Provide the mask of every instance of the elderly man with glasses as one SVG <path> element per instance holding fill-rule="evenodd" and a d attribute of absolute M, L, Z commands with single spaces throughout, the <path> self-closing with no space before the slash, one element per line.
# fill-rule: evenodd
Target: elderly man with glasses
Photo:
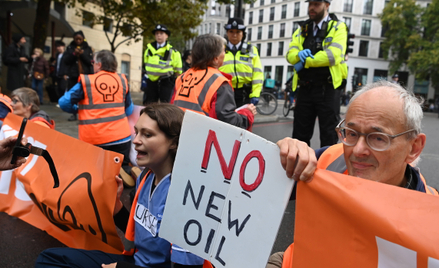
<path fill-rule="evenodd" d="M 413 94 L 397 84 L 385 81 L 381 81 L 367 85 L 357 92 L 350 101 L 345 119 L 341 121 L 335 129 L 341 143 L 319 149 L 315 151 L 304 142 L 289 138 L 279 141 L 281 163 L 285 169 L 288 177 L 307 182 L 311 181 L 316 168 L 325 169 L 361 178 L 388 184 L 434 195 L 438 195 L 437 190 L 427 185 L 425 180 L 415 166 L 425 145 L 426 135 L 421 132 L 421 123 L 423 114 L 420 102 Z M 283 252 L 279 252 L 272 255 L 266 268 L 291 266 L 283 262 Z"/>

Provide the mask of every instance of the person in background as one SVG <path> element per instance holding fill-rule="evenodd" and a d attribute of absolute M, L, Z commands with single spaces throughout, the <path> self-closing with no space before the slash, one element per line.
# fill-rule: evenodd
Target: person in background
<path fill-rule="evenodd" d="M 177 150 L 184 112 L 175 106 L 167 103 L 154 103 L 148 105 L 143 109 L 135 127 L 136 136 L 133 141 L 137 154 L 137 164 L 145 168 L 143 173 L 137 178 L 137 189 L 133 205 L 130 212 L 126 209 L 120 199 L 123 189 L 120 179 L 116 177 L 118 188 L 116 202 L 113 213 L 115 224 L 122 230 L 126 230 L 124 242 L 124 255 L 110 254 L 96 250 L 86 250 L 70 248 L 54 248 L 45 250 L 38 256 L 35 268 L 52 267 L 102 268 L 126 268 L 135 267 L 164 268 L 179 267 L 199 268 L 203 267 L 203 259 L 165 240 L 160 237 L 160 227 L 170 185 L 172 180 L 171 175 Z M 135 218 L 142 214 L 148 215 L 153 225 L 143 223 Z"/>
<path fill-rule="evenodd" d="M 58 99 L 62 97 L 67 90 L 68 88 L 68 82 L 67 67 L 65 63 L 64 55 L 65 51 L 65 43 L 62 41 L 58 40 L 54 43 L 56 44 L 57 53 L 55 59 L 55 68 L 53 78 L 54 76 L 54 81 L 56 86 L 56 90 Z"/>
<path fill-rule="evenodd" d="M 39 48 L 35 48 L 32 56 L 31 56 L 33 60 L 29 68 L 29 74 L 31 77 L 32 81 L 31 85 L 32 89 L 36 91 L 39 97 L 40 105 L 44 104 L 43 103 L 43 90 L 44 82 L 49 76 L 50 72 L 49 65 L 47 61 L 43 56 L 43 51 Z"/>
<path fill-rule="evenodd" d="M 84 35 L 82 31 L 78 31 L 73 34 L 73 41 L 69 45 L 63 55 L 63 60 L 66 65 L 66 71 L 64 75 L 68 76 L 67 77 L 67 88 L 71 88 L 77 84 L 79 76 L 82 74 L 93 74 L 93 66 L 91 62 L 93 58 L 93 52 L 91 48 L 86 40 Z M 67 120 L 73 121 L 77 120 L 77 114 L 73 113 L 71 117 Z"/>
<path fill-rule="evenodd" d="M 16 33 L 12 35 L 12 42 L 8 48 L 6 49 L 2 58 L 4 65 L 8 66 L 7 77 L 7 83 L 6 88 L 9 92 L 17 88 L 25 86 L 26 71 L 25 65 L 33 59 L 26 55 L 24 45 L 26 41 L 25 37 L 22 34 Z"/>
<path fill-rule="evenodd" d="M 315 151 L 305 143 L 295 139 L 285 138 L 277 143 L 280 148 L 280 159 L 288 177 L 298 180 L 312 183 L 312 177 L 316 168 L 324 169 L 361 178 L 432 195 L 438 196 L 438 191 L 428 185 L 416 165 L 425 146 L 426 135 L 421 132 L 421 126 L 423 114 L 420 101 L 409 91 L 397 84 L 385 81 L 380 81 L 367 85 L 355 93 L 351 100 L 345 118 L 335 128 L 341 143 L 328 147 L 324 147 Z M 292 267 L 293 254 L 291 245 L 288 251 L 275 253 L 270 258 L 266 268 L 287 268 Z M 309 213 L 319 213 L 314 211 Z"/>
<path fill-rule="evenodd" d="M 182 57 L 183 63 L 183 72 L 187 71 L 190 67 L 191 69 L 192 58 L 191 54 L 191 50 L 185 50 L 185 51 Z"/>
<path fill-rule="evenodd" d="M 11 95 L 12 103 L 13 113 L 19 116 L 29 119 L 31 121 L 48 128 L 55 129 L 55 121 L 51 119 L 48 114 L 44 111 L 40 109 L 39 97 L 34 89 L 24 87 L 13 90 Z"/>
<path fill-rule="evenodd" d="M 173 48 L 167 40 L 171 33 L 167 27 L 162 24 L 158 24 L 152 32 L 154 35 L 156 41 L 148 44 L 144 54 L 144 61 L 146 73 L 148 77 L 144 105 L 149 103 L 158 102 L 170 102 L 175 82 L 175 77 L 182 73 L 182 59 L 179 51 Z"/>
<path fill-rule="evenodd" d="M 227 36 L 228 42 L 226 48 L 225 56 L 223 65 L 219 69 L 219 70 L 232 76 L 232 86 L 234 89 L 235 102 L 237 107 L 250 103 L 257 105 L 263 85 L 263 76 L 261 63 L 257 48 L 249 43 L 245 42 L 246 35 L 245 28 L 242 18 L 230 18 L 224 27 L 227 32 Z"/>
<path fill-rule="evenodd" d="M 309 19 L 303 22 L 293 34 L 286 57 L 287 61 L 294 66 L 293 91 L 300 87 L 296 94 L 296 104 L 294 114 L 293 130 L 292 137 L 305 142 L 309 145 L 314 132 L 315 122 L 318 117 L 320 137 L 320 147 L 329 146 L 337 143 L 337 135 L 334 129 L 339 121 L 341 87 L 344 79 L 347 75 L 347 66 L 344 62 L 348 36 L 346 24 L 338 19 L 334 14 L 327 13 L 332 0 L 307 0 Z"/>
<path fill-rule="evenodd" d="M 129 165 L 129 155 L 131 147 L 131 133 L 127 117 L 132 114 L 134 107 L 129 89 L 129 85 L 125 75 L 116 73 L 117 69 L 117 60 L 114 54 L 106 49 L 96 53 L 93 60 L 94 74 L 85 75 L 81 73 L 79 82 L 62 96 L 59 100 L 59 104 L 61 109 L 66 112 L 79 114 L 79 139 L 107 150 L 122 153 L 124 157 L 120 174 L 125 184 L 130 187 L 134 186 L 135 182 L 131 175 L 131 168 Z"/>
<path fill-rule="evenodd" d="M 12 101 L 8 96 L 1 93 L 3 91 L 1 91 L 2 89 L 0 85 L 0 129 L 8 113 L 13 112 L 12 103 Z"/>
<path fill-rule="evenodd" d="M 218 69 L 223 63 L 225 53 L 224 48 L 226 40 L 218 35 L 206 34 L 200 36 L 195 40 L 192 51 L 192 67 L 177 78 L 172 103 L 178 106 L 184 110 L 191 110 L 196 112 L 245 129 L 251 129 L 256 111 L 254 104 L 249 104 L 246 108 L 235 111 L 236 107 L 234 100 L 233 89 L 230 82 L 231 76 L 221 72 Z"/>
<path fill-rule="evenodd" d="M 398 82 L 399 80 L 399 76 L 396 72 L 392 77 L 392 83 L 398 84 L 400 82 Z"/>

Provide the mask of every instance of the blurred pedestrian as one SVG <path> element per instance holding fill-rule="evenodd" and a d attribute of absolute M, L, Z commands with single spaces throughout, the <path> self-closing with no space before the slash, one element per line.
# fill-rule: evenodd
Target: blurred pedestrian
<path fill-rule="evenodd" d="M 162 24 L 158 24 L 152 32 L 154 35 L 156 41 L 148 44 L 144 54 L 144 61 L 146 73 L 148 77 L 144 105 L 149 103 L 158 102 L 169 102 L 171 98 L 174 87 L 176 77 L 182 73 L 182 60 L 180 52 L 173 48 L 167 40 L 171 33 L 167 27 Z"/>
<path fill-rule="evenodd" d="M 34 89 L 24 87 L 13 90 L 11 95 L 12 103 L 13 113 L 17 115 L 28 119 L 38 124 L 48 128 L 55 129 L 55 121 L 51 119 L 48 114 L 44 111 L 40 109 L 39 97 Z"/>
<path fill-rule="evenodd" d="M 64 95 L 68 88 L 68 84 L 67 82 L 68 78 L 67 71 L 68 66 L 66 65 L 64 56 L 65 50 L 65 43 L 62 41 L 58 40 L 55 44 L 56 44 L 57 53 L 55 59 L 56 57 L 54 76 L 54 80 L 55 82 L 57 95 L 58 99 Z"/>
<path fill-rule="evenodd" d="M 25 37 L 21 34 L 15 33 L 12 38 L 12 42 L 9 47 L 5 51 L 3 57 L 2 57 L 4 65 L 8 66 L 7 77 L 7 90 L 11 91 L 17 88 L 25 86 L 26 72 L 25 64 L 31 61 L 31 59 L 27 54 L 26 56 L 24 45 L 26 41 Z"/>
<path fill-rule="evenodd" d="M 50 72 L 49 65 L 47 61 L 43 56 L 43 51 L 39 48 L 35 48 L 33 52 L 32 58 L 32 62 L 29 68 L 29 75 L 31 78 L 31 85 L 32 89 L 36 91 L 39 97 L 40 104 L 43 105 L 43 90 L 44 82 L 49 76 Z"/>
<path fill-rule="evenodd" d="M 67 86 L 70 90 L 78 81 L 78 79 L 81 74 L 93 74 L 93 66 L 91 62 L 93 58 L 93 54 L 92 49 L 88 44 L 82 31 L 78 31 L 73 34 L 74 40 L 70 43 L 65 52 L 63 56 L 63 60 L 67 67 L 66 71 L 67 79 Z M 67 120 L 72 121 L 77 120 L 77 114 L 75 113 Z"/>
<path fill-rule="evenodd" d="M 256 47 L 245 41 L 246 35 L 246 26 L 241 18 L 230 18 L 224 27 L 227 32 L 227 44 L 223 66 L 220 67 L 219 70 L 232 76 L 232 87 L 234 88 L 235 102 L 237 107 L 240 107 L 245 104 L 251 103 L 255 105 L 258 103 L 262 87 L 264 77 L 263 77 L 261 61 Z"/>
<path fill-rule="evenodd" d="M 396 72 L 392 77 L 392 83 L 399 84 L 399 76 Z"/>

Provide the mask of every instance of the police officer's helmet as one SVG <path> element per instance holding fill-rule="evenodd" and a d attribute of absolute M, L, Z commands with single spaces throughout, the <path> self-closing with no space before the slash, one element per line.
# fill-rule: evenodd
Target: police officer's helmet
<path fill-rule="evenodd" d="M 330 4 L 332 0 L 307 0 L 304 2 L 326 2 Z"/>
<path fill-rule="evenodd" d="M 155 33 L 156 31 L 160 31 L 165 32 L 169 37 L 171 34 L 171 33 L 168 29 L 166 25 L 162 24 L 158 24 L 158 26 L 157 24 L 152 32 L 155 36 Z"/>
<path fill-rule="evenodd" d="M 226 31 L 229 30 L 233 29 L 237 29 L 243 31 L 247 30 L 246 29 L 246 25 L 245 27 L 243 20 L 240 18 L 230 18 L 227 23 L 224 27 Z"/>
<path fill-rule="evenodd" d="M 396 73 L 391 77 L 394 78 L 399 78 L 398 74 Z"/>

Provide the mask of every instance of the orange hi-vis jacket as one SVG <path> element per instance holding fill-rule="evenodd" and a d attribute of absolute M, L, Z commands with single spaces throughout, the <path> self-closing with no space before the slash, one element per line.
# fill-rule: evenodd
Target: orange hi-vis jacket
<path fill-rule="evenodd" d="M 2 103 L 9 108 L 10 112 L 14 111 L 13 110 L 12 105 L 11 106 L 12 101 L 9 97 L 5 95 L 0 93 L 0 102 Z M 1 121 L 5 120 L 3 119 L 5 118 L 0 118 Z"/>
<path fill-rule="evenodd" d="M 193 67 L 178 77 L 176 81 L 175 88 L 176 92 L 175 93 L 174 104 L 178 106 L 184 111 L 189 110 L 208 116 L 211 108 L 212 98 L 221 85 L 225 82 L 228 82 L 232 86 L 229 80 L 218 70 L 209 66 L 206 70 L 194 70 Z"/>
<path fill-rule="evenodd" d="M 131 135 L 129 126 L 125 111 L 125 102 L 128 91 L 128 83 L 124 74 L 119 74 L 105 71 L 101 71 L 95 74 L 80 75 L 80 79 L 84 93 L 84 99 L 78 103 L 79 127 L 79 139 L 88 143 L 96 145 L 108 143 L 123 139 Z"/>
<path fill-rule="evenodd" d="M 340 143 L 335 145 L 331 146 L 322 153 L 318 160 L 317 168 L 324 169 L 344 174 L 348 174 L 344 157 L 343 143 Z M 282 265 L 282 268 L 292 268 L 293 256 L 294 246 L 293 242 L 284 253 Z M 437 190 L 427 185 L 424 177 L 420 174 L 421 180 L 425 187 L 427 194 L 438 196 Z"/>

